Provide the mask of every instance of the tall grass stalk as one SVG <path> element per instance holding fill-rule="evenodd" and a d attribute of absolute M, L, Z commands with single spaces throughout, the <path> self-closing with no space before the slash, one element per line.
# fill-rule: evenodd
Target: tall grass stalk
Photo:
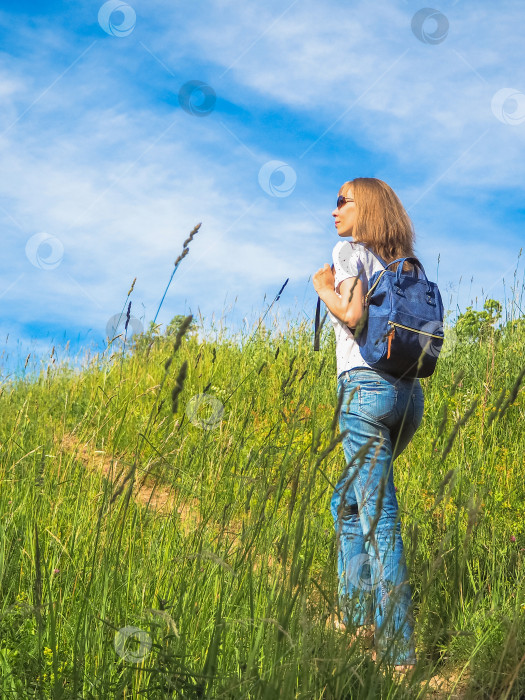
<path fill-rule="evenodd" d="M 257 326 L 247 349 L 227 341 L 200 341 L 185 320 L 175 338 L 160 335 L 149 348 L 137 341 L 126 356 L 94 362 L 81 373 L 50 365 L 31 381 L 20 379 L 4 386 L 0 398 L 0 588 L 0 696 L 22 698 L 323 698 L 422 697 L 434 691 L 420 682 L 437 674 L 454 679 L 456 696 L 521 698 L 525 692 L 525 601 L 524 578 L 525 526 L 523 349 L 525 325 L 512 311 L 511 320 L 480 342 L 459 340 L 431 378 L 422 381 L 427 403 L 423 424 L 394 466 L 406 554 L 415 601 L 418 664 L 415 679 L 400 683 L 385 664 L 375 663 L 350 636 L 325 623 L 338 610 L 335 530 L 329 506 L 332 491 L 345 464 L 337 423 L 334 338 L 325 328 L 319 353 L 313 352 L 311 324 L 290 324 L 285 334 Z M 203 394 L 211 401 L 190 412 L 193 399 Z M 214 400 L 225 410 L 213 418 Z"/>

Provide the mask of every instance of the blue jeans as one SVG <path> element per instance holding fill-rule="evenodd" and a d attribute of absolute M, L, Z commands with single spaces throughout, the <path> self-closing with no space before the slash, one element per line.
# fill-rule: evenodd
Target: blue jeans
<path fill-rule="evenodd" d="M 341 373 L 337 381 L 338 397 L 343 393 L 339 421 L 340 430 L 350 430 L 342 442 L 347 464 L 331 498 L 331 510 L 335 525 L 338 545 L 339 602 L 345 623 L 354 626 L 375 623 L 375 644 L 379 657 L 392 664 L 408 664 L 416 662 L 413 634 L 414 630 L 411 589 L 404 555 L 393 475 L 393 462 L 409 443 L 422 420 L 424 405 L 423 391 L 418 379 L 399 379 L 380 371 L 358 368 Z"/>

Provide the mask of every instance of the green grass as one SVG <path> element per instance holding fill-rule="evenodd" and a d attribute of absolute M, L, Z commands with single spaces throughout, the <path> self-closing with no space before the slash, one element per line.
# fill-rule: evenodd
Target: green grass
<path fill-rule="evenodd" d="M 51 363 L 37 377 L 4 385 L 0 398 L 0 588 L 0 698 L 27 698 L 373 698 L 430 696 L 418 682 L 402 684 L 325 623 L 336 602 L 335 533 L 328 502 L 345 461 L 334 413 L 337 404 L 333 331 L 324 329 L 319 353 L 313 352 L 311 324 L 290 324 L 285 335 L 263 327 L 240 344 L 227 337 L 205 342 L 190 330 L 177 337 L 150 334 L 127 351 L 91 364 L 82 373 Z M 497 331 L 484 332 L 480 341 L 460 340 L 423 384 L 427 407 L 421 428 L 394 466 L 406 555 L 414 593 L 419 679 L 454 671 L 463 697 L 518 698 L 525 694 L 525 520 L 523 359 L 525 324 L 511 321 Z M 219 400 L 225 409 L 216 426 L 200 427 L 197 420 L 211 418 L 205 406 L 190 421 L 185 408 L 202 392 Z M 156 486 L 150 503 L 136 495 L 140 485 Z M 120 631 L 128 626 L 142 629 L 142 643 Z M 166 508 L 155 507 L 155 493 L 171 494 Z"/>

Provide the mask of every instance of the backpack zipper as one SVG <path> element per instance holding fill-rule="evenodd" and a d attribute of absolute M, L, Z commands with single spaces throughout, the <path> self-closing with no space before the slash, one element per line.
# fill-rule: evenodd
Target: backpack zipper
<path fill-rule="evenodd" d="M 391 351 L 391 344 L 395 334 L 395 327 L 391 327 L 393 328 L 388 332 L 387 337 L 388 337 L 387 354 L 387 359 L 389 359 Z"/>
<path fill-rule="evenodd" d="M 388 324 L 392 327 L 387 334 L 388 341 L 387 348 L 387 355 L 386 359 L 390 359 L 392 339 L 394 339 L 396 326 L 410 331 L 428 336 L 442 340 L 444 339 L 443 336 L 439 336 L 431 333 L 415 329 L 392 321 L 388 321 Z"/>
<path fill-rule="evenodd" d="M 389 321 L 388 320 L 388 324 L 395 327 L 397 326 L 398 327 L 418 333 L 422 334 L 442 340 L 444 340 L 444 336 L 441 336 L 427 332 L 412 328 L 395 322 Z"/>

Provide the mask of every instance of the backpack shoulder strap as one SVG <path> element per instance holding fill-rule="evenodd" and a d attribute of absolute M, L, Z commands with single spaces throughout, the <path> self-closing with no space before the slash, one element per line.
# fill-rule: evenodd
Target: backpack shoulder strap
<path fill-rule="evenodd" d="M 315 318 L 314 344 L 314 351 L 319 351 L 319 334 L 320 316 L 321 300 L 319 296 L 318 297 Z"/>

